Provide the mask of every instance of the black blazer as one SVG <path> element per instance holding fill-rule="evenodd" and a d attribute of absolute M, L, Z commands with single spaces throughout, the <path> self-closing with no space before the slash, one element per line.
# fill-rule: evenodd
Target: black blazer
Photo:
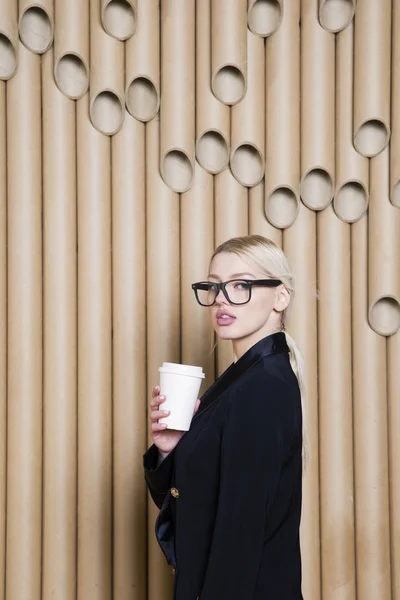
<path fill-rule="evenodd" d="M 172 453 L 157 467 L 158 449 L 153 445 L 144 456 L 145 477 L 151 494 L 160 511 L 156 524 L 156 536 L 168 562 L 176 570 L 174 600 L 301 600 L 301 567 L 299 535 L 302 475 L 302 418 L 299 385 L 290 365 L 285 333 L 275 333 L 259 341 L 225 371 L 205 393 L 190 428 Z"/>

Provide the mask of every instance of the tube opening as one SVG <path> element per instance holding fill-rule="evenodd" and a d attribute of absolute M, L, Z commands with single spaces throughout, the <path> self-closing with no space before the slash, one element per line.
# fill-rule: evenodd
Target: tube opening
<path fill-rule="evenodd" d="M 204 169 L 213 174 L 219 173 L 227 167 L 229 160 L 229 154 L 227 142 L 220 132 L 212 131 L 207 131 L 197 140 L 196 147 L 196 156 L 199 163 Z"/>
<path fill-rule="evenodd" d="M 282 10 L 281 3 L 277 0 L 256 0 L 252 6 L 248 9 L 248 26 L 253 33 L 265 38 L 275 32 L 278 28 L 282 19 Z"/>
<path fill-rule="evenodd" d="M 389 336 L 394 334 L 400 329 L 400 304 L 394 297 L 381 297 L 370 307 L 369 316 L 369 323 L 373 330 L 377 333 L 384 336 Z"/>
<path fill-rule="evenodd" d="M 259 151 L 253 146 L 249 144 L 243 144 L 236 149 L 232 154 L 231 159 L 231 170 L 233 175 L 242 185 L 250 187 L 258 184 L 261 180 L 264 174 L 264 161 Z"/>
<path fill-rule="evenodd" d="M 324 169 L 316 168 L 309 171 L 303 178 L 301 182 L 300 191 L 301 197 L 305 205 L 312 210 L 322 210 L 329 204 L 332 199 L 333 193 L 333 186 L 332 179 L 328 172 Z"/>
<path fill-rule="evenodd" d="M 212 90 L 217 99 L 228 105 L 233 105 L 240 101 L 244 96 L 246 89 L 246 84 L 244 75 L 240 69 L 231 65 L 223 66 L 219 71 L 216 72 L 212 82 Z"/>
<path fill-rule="evenodd" d="M 396 181 L 395 181 L 392 187 L 390 201 L 391 199 L 391 202 L 395 207 L 400 208 L 400 179 Z"/>
<path fill-rule="evenodd" d="M 123 122 L 124 112 L 124 108 L 121 101 L 116 94 L 110 91 L 102 91 L 92 99 L 90 114 L 93 125 L 97 129 L 102 133 L 108 135 L 114 135 L 121 127 Z"/>
<path fill-rule="evenodd" d="M 268 220 L 274 226 L 282 229 L 290 227 L 296 219 L 299 209 L 299 200 L 293 190 L 287 187 L 282 186 L 275 189 L 265 200 L 265 213 Z"/>
<path fill-rule="evenodd" d="M 79 99 L 85 94 L 88 89 L 89 83 L 89 77 L 88 70 L 82 59 L 75 54 L 67 53 L 60 57 L 60 58 L 55 65 L 55 78 L 57 85 L 62 93 L 72 99 Z"/>
<path fill-rule="evenodd" d="M 133 6 L 126 0 L 111 0 L 103 7 L 102 22 L 105 32 L 119 40 L 126 40 L 134 34 L 136 26 L 136 12 Z"/>
<path fill-rule="evenodd" d="M 333 202 L 334 209 L 338 217 L 343 221 L 350 223 L 358 221 L 366 212 L 368 204 L 368 198 L 367 193 L 363 185 L 358 182 L 350 181 L 341 186 L 336 192 Z"/>
<path fill-rule="evenodd" d="M 386 146 L 389 140 L 389 133 L 388 129 L 384 123 L 377 119 L 371 119 L 362 124 L 359 128 L 354 137 L 354 145 L 356 150 L 362 155 L 366 157 L 373 157 L 380 153 Z"/>
<path fill-rule="evenodd" d="M 53 39 L 53 26 L 48 15 L 45 10 L 41 7 L 34 6 L 27 9 L 20 18 L 19 29 L 21 40 L 26 47 L 33 52 L 38 54 L 42 54 L 51 46 Z"/>
<path fill-rule="evenodd" d="M 354 15 L 355 9 L 355 5 L 354 0 L 325 0 L 320 9 L 319 17 L 321 26 L 325 29 L 331 32 L 338 32 L 344 29 L 351 21 Z"/>
<path fill-rule="evenodd" d="M 126 96 L 126 102 L 128 110 L 133 117 L 144 122 L 151 120 L 157 114 L 159 107 L 159 96 L 153 83 L 146 77 L 138 77 L 133 79 L 127 89 Z"/>
<path fill-rule="evenodd" d="M 16 71 L 17 65 L 17 60 L 16 51 L 10 39 L 4 34 L 0 33 L 0 80 L 6 80 L 12 77 Z"/>
<path fill-rule="evenodd" d="M 162 161 L 161 170 L 161 174 L 165 183 L 174 191 L 178 193 L 184 193 L 190 188 L 193 176 L 193 167 L 187 155 L 182 150 L 172 150 L 166 153 Z"/>

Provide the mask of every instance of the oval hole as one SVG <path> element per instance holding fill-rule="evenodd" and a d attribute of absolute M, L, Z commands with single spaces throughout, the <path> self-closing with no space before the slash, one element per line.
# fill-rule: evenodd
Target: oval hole
<path fill-rule="evenodd" d="M 356 133 L 354 139 L 354 145 L 356 150 L 362 155 L 366 157 L 373 157 L 380 153 L 387 145 L 389 138 L 389 133 L 387 128 L 383 122 L 379 120 L 369 120 L 362 124 Z"/>
<path fill-rule="evenodd" d="M 20 19 L 19 29 L 21 40 L 28 49 L 35 53 L 42 54 L 51 46 L 53 39 L 53 26 L 46 11 L 42 8 L 38 7 L 30 7 L 22 15 Z"/>
<path fill-rule="evenodd" d="M 344 29 L 351 21 L 354 15 L 355 7 L 353 0 L 325 0 L 320 10 L 320 23 L 323 28 L 331 32 L 338 32 Z"/>
<path fill-rule="evenodd" d="M 229 159 L 228 145 L 224 137 L 219 132 L 213 131 L 207 131 L 197 140 L 196 147 L 196 156 L 199 163 L 204 169 L 213 174 L 219 173 L 227 167 Z"/>
<path fill-rule="evenodd" d="M 326 170 L 317 168 L 310 171 L 302 178 L 300 191 L 302 200 L 306 206 L 313 210 L 322 210 L 329 204 L 332 199 L 333 193 L 333 186 L 331 177 Z"/>
<path fill-rule="evenodd" d="M 248 15 L 248 25 L 250 30 L 254 33 L 262 37 L 266 37 L 272 34 L 279 27 L 282 17 L 282 10 L 280 2 L 277 0 L 256 0 L 254 4 L 249 8 Z"/>
<path fill-rule="evenodd" d="M 336 192 L 333 202 L 334 209 L 338 217 L 343 221 L 350 223 L 356 222 L 366 213 L 368 202 L 368 197 L 365 188 L 360 183 L 351 181 L 346 183 L 340 188 Z"/>
<path fill-rule="evenodd" d="M 391 196 L 390 198 L 392 203 L 395 207 L 400 208 L 400 180 L 396 180 L 392 187 Z"/>
<path fill-rule="evenodd" d="M 136 77 L 130 84 L 127 89 L 126 98 L 127 107 L 131 115 L 138 120 L 145 122 L 151 120 L 157 114 L 159 106 L 159 96 L 153 83 L 147 77 Z"/>
<path fill-rule="evenodd" d="M 5 80 L 11 78 L 14 74 L 16 70 L 17 64 L 17 60 L 16 51 L 13 45 L 8 37 L 1 33 L 0 34 L 0 79 Z"/>
<path fill-rule="evenodd" d="M 299 209 L 299 200 L 294 191 L 287 187 L 278 187 L 265 199 L 265 213 L 268 220 L 274 226 L 282 229 L 290 227 L 296 219 Z"/>
<path fill-rule="evenodd" d="M 400 307 L 399 303 L 395 298 L 389 297 L 382 297 L 375 302 L 371 307 L 369 313 L 369 322 L 373 330 L 377 333 L 384 336 L 389 336 L 394 334 L 400 329 Z"/>
<path fill-rule="evenodd" d="M 261 180 L 264 174 L 264 161 L 259 151 L 251 145 L 247 144 L 243 144 L 236 149 L 232 154 L 231 159 L 231 169 L 234 176 L 242 185 L 250 187 L 257 185 Z"/>
<path fill-rule="evenodd" d="M 193 178 L 193 167 L 187 155 L 183 152 L 179 150 L 171 150 L 164 155 L 161 172 L 164 181 L 174 192 L 183 193 L 189 189 Z"/>
<path fill-rule="evenodd" d="M 103 10 L 103 26 L 106 32 L 118 40 L 126 40 L 134 34 L 136 26 L 136 17 L 135 10 L 129 2 L 125 0 L 110 0 L 105 6 Z"/>
<path fill-rule="evenodd" d="M 88 91 L 89 81 L 88 69 L 80 57 L 69 53 L 64 55 L 56 62 L 55 69 L 55 80 L 61 92 L 72 99 L 79 99 Z"/>
<path fill-rule="evenodd" d="M 115 93 L 108 91 L 103 91 L 93 98 L 90 111 L 92 123 L 96 129 L 107 135 L 113 135 L 121 128 L 124 114 L 124 109 L 120 100 Z"/>
<path fill-rule="evenodd" d="M 244 96 L 246 89 L 246 82 L 243 73 L 236 67 L 227 65 L 216 72 L 212 82 L 212 90 L 217 99 L 228 105 L 233 105 L 240 101 Z"/>

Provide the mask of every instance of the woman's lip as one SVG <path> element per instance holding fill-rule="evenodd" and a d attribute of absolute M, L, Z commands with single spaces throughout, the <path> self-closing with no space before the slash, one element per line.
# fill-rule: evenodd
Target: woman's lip
<path fill-rule="evenodd" d="M 218 310 L 216 314 L 216 318 L 218 319 L 220 318 L 224 315 L 233 319 L 237 318 L 236 317 L 228 312 L 229 311 L 223 310 Z"/>

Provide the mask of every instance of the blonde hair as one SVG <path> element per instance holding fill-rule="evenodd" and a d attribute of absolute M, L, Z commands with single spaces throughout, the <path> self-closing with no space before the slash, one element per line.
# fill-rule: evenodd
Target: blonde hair
<path fill-rule="evenodd" d="M 308 461 L 310 453 L 310 440 L 307 415 L 303 362 L 299 348 L 291 336 L 286 332 L 285 327 L 288 316 L 294 297 L 295 290 L 294 285 L 294 278 L 287 259 L 281 248 L 271 240 L 259 235 L 250 235 L 242 237 L 231 238 L 217 247 L 212 256 L 211 260 L 218 254 L 225 252 L 236 254 L 242 258 L 247 259 L 261 271 L 269 277 L 281 280 L 290 295 L 290 301 L 288 307 L 282 312 L 282 330 L 284 331 L 289 349 L 290 364 L 298 380 L 301 395 L 303 448 L 302 446 L 303 464 L 304 468 Z"/>

